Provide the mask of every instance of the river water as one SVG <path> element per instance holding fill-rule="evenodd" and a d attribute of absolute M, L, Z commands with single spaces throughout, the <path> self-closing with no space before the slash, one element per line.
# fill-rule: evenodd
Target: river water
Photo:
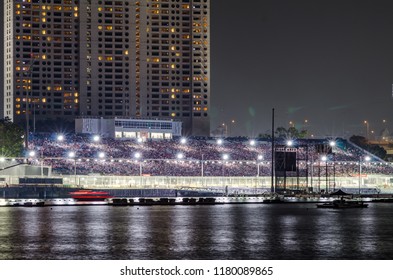
<path fill-rule="evenodd" d="M 111 260 L 142 259 L 247 259 L 257 260 L 268 259 L 276 260 L 281 259 L 393 259 L 393 204 L 371 203 L 368 209 L 317 209 L 314 204 L 238 205 L 166 206 L 124 207 L 102 206 L 64 206 L 36 208 L 21 207 L 15 208 L 0 207 L 0 259 L 70 259 L 74 260 L 87 259 Z"/>

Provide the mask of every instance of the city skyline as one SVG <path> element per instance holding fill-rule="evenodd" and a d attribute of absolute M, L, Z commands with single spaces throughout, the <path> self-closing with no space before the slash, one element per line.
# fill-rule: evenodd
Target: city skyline
<path fill-rule="evenodd" d="M 211 88 L 212 94 L 210 112 L 211 117 L 210 126 L 211 132 L 224 123 L 229 134 L 233 136 L 241 135 L 253 137 L 270 130 L 271 118 L 271 109 L 276 108 L 276 126 L 304 128 L 316 136 L 340 136 L 349 137 L 354 134 L 368 136 L 378 135 L 385 127 L 392 131 L 391 107 L 393 106 L 392 94 L 393 68 L 393 38 L 390 34 L 393 24 L 389 13 L 393 8 L 393 4 L 387 1 L 378 1 L 374 3 L 359 3 L 355 1 L 320 3 L 313 1 L 262 1 L 255 2 L 247 1 L 239 5 L 233 0 L 213 0 L 211 4 Z"/>

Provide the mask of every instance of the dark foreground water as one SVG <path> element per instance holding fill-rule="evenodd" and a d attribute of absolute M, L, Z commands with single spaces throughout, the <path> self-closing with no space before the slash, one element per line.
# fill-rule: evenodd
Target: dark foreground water
<path fill-rule="evenodd" d="M 315 208 L 315 204 L 283 204 L 279 205 L 235 205 L 189 206 L 120 207 L 100 206 L 51 207 L 39 208 L 0 208 L 0 259 L 189 259 L 393 259 L 393 204 L 372 204 L 366 209 L 349 209 L 339 210 Z"/>

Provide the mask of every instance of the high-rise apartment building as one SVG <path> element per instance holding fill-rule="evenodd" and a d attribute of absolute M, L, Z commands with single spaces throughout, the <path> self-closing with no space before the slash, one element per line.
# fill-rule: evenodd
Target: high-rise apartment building
<path fill-rule="evenodd" d="M 120 1 L 74 0 L 4 0 L 4 92 L 1 105 L 4 116 L 8 116 L 19 122 L 24 122 L 26 118 L 26 108 L 31 119 L 65 119 L 72 120 L 78 116 L 89 116 L 109 118 L 118 117 L 133 117 L 163 119 L 175 119 L 183 122 L 183 130 L 186 134 L 199 135 L 209 135 L 210 79 L 210 0 L 124 0 Z"/>

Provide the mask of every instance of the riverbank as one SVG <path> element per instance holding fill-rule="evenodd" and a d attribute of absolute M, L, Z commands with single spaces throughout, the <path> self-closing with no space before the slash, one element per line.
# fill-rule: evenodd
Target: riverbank
<path fill-rule="evenodd" d="M 335 197 L 309 196 L 304 196 L 298 197 L 294 196 L 286 197 L 277 197 L 255 196 L 229 197 L 221 196 L 219 197 L 162 197 L 158 198 L 146 197 L 132 198 L 126 197 L 114 198 L 98 201 L 78 201 L 77 199 L 69 198 L 43 199 L 24 199 L 20 198 L 6 199 L 0 199 L 0 207 L 35 207 L 58 206 L 87 206 L 96 205 L 123 206 L 143 206 L 166 205 L 170 206 L 183 205 L 209 205 L 232 204 L 266 204 L 289 203 L 323 203 L 333 201 Z M 385 197 L 366 197 L 361 200 L 365 202 L 382 203 L 393 203 L 393 199 Z"/>

